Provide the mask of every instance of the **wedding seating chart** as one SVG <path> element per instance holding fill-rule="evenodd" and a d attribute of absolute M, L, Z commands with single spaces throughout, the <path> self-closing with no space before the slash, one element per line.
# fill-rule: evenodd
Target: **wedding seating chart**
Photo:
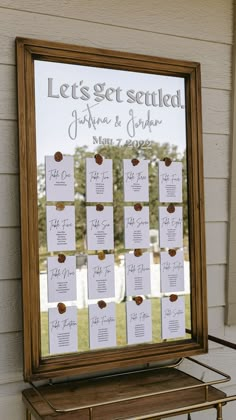
<path fill-rule="evenodd" d="M 103 260 L 99 259 L 99 256 L 95 255 L 88 255 L 88 272 L 87 270 L 88 278 L 88 295 L 89 299 L 97 299 L 115 297 L 115 290 L 114 267 L 114 254 L 107 254 Z"/>
<path fill-rule="evenodd" d="M 27 251 L 22 253 L 24 290 L 23 297 L 25 311 L 24 322 L 27 332 L 24 345 L 26 351 L 25 378 L 45 378 L 51 372 L 57 377 L 72 372 L 76 375 L 98 373 L 106 366 L 125 368 L 140 363 L 150 362 L 160 356 L 163 361 L 180 354 L 205 351 L 207 342 L 205 254 L 204 236 L 204 182 L 201 163 L 202 151 L 200 68 L 199 64 L 178 60 L 134 55 L 47 42 L 20 38 L 17 41 L 19 127 L 20 143 L 22 245 Z M 185 336 L 185 311 L 187 332 Z"/>
<path fill-rule="evenodd" d="M 56 161 L 54 156 L 46 156 L 45 159 L 46 190 L 46 197 L 47 201 L 74 201 L 74 160 L 73 156 L 61 156 L 61 160 Z"/>
<path fill-rule="evenodd" d="M 149 164 L 148 160 L 140 160 L 134 159 L 133 161 L 128 159 L 123 159 L 124 183 L 124 201 L 134 202 L 138 201 L 149 202 L 149 185 L 148 168 L 148 164 Z"/>
<path fill-rule="evenodd" d="M 94 158 L 86 158 L 86 202 L 113 202 L 113 184 L 112 163 L 112 159 L 104 159 L 99 165 Z"/>
<path fill-rule="evenodd" d="M 72 307 L 67 307 L 65 313 L 59 313 L 58 308 L 50 308 L 48 313 L 49 317 L 49 350 L 51 354 L 74 352 L 78 351 L 77 318 L 77 306 L 70 306 Z"/>
<path fill-rule="evenodd" d="M 116 321 L 115 304 L 114 302 L 108 303 L 100 302 L 104 305 L 93 304 L 89 306 L 89 335 L 90 349 L 110 347 L 116 346 Z"/>
<path fill-rule="evenodd" d="M 89 320 L 89 341 L 91 349 L 116 346 L 116 315 L 114 302 L 106 303 L 103 299 L 115 298 L 115 261 L 114 254 L 104 253 L 104 250 L 114 250 L 113 206 L 99 203 L 113 203 L 113 184 L 112 161 L 96 154 L 96 158 L 86 158 L 86 201 L 96 204 L 86 207 L 87 251 L 100 251 L 100 254 L 87 256 L 87 273 L 88 299 L 99 300 L 94 304 L 89 304 L 88 312 Z M 126 302 L 127 343 L 133 344 L 152 341 L 152 315 L 151 300 L 141 297 L 151 295 L 151 275 L 150 252 L 142 252 L 142 248 L 150 248 L 149 206 L 141 206 L 140 201 L 149 202 L 149 160 L 123 159 L 124 202 L 134 202 L 134 206 L 124 206 L 124 247 L 133 250 L 125 254 L 125 274 L 126 296 L 133 296 L 133 300 Z M 178 293 L 184 290 L 184 254 L 182 250 L 174 250 L 183 246 L 183 206 L 173 206 L 173 202 L 182 203 L 182 163 L 159 161 L 159 202 L 171 203 L 167 206 L 159 205 L 159 248 L 169 248 L 169 251 L 160 251 L 160 273 L 161 293 Z M 65 156 L 56 162 L 55 156 L 47 156 L 45 160 L 46 176 L 46 196 L 48 201 L 56 201 L 57 205 L 46 205 L 47 235 L 47 247 L 49 252 L 75 251 L 75 241 L 75 205 L 65 205 L 63 201 L 74 201 L 74 172 L 72 156 Z M 76 282 L 76 256 L 65 256 L 62 261 L 56 256 L 49 256 L 47 262 L 48 302 L 72 301 L 77 299 Z M 67 308 L 65 313 L 59 313 L 58 308 L 49 308 L 49 331 L 50 353 L 77 351 L 77 308 L 72 306 Z M 162 339 L 180 337 L 185 333 L 185 309 L 183 296 L 170 295 L 177 298 L 161 297 Z"/>
<path fill-rule="evenodd" d="M 125 268 L 126 290 L 126 296 L 133 296 L 141 294 L 146 295 L 151 294 L 151 278 L 150 273 L 151 275 L 150 264 L 150 253 L 145 253 L 138 257 L 133 254 L 125 254 Z"/>
<path fill-rule="evenodd" d="M 107 303 L 102 299 L 115 298 L 115 263 L 114 254 L 105 254 L 103 250 L 113 250 L 114 244 L 113 206 L 99 203 L 113 203 L 113 178 L 112 159 L 107 159 L 98 154 L 94 157 L 86 158 L 86 201 L 96 204 L 86 207 L 87 247 L 88 251 L 100 251 L 100 254 L 87 256 L 87 271 L 88 299 L 98 299 L 97 304 L 90 304 L 88 309 L 89 323 L 89 341 L 91 349 L 116 346 L 116 315 L 114 302 Z M 150 252 L 143 253 L 142 248 L 150 248 L 149 217 L 149 206 L 141 206 L 140 202 L 149 202 L 149 160 L 136 159 L 123 159 L 124 202 L 133 202 L 134 206 L 124 206 L 124 247 L 134 251 L 125 254 L 125 274 L 126 296 L 134 296 L 132 301 L 126 301 L 127 344 L 134 344 L 152 341 L 152 318 L 151 301 L 140 296 L 147 296 L 151 294 L 151 275 Z M 167 206 L 159 205 L 159 230 L 160 248 L 169 248 L 169 251 L 160 251 L 160 280 L 162 293 L 180 292 L 184 290 L 184 255 L 182 250 L 174 250 L 183 246 L 183 211 L 181 206 L 173 206 L 173 202 L 182 203 L 182 163 L 168 160 L 159 161 L 159 201 L 163 203 L 171 203 Z M 74 160 L 72 156 L 64 156 L 59 151 L 53 156 L 45 156 L 46 190 L 46 200 L 56 202 L 55 206 L 46 205 L 47 247 L 49 252 L 75 251 L 76 247 L 75 240 L 75 206 L 63 203 L 75 201 L 74 190 Z M 63 302 L 77 300 L 76 275 L 76 257 L 63 255 L 63 260 L 54 255 L 47 258 L 48 302 Z M 60 303 L 67 309 L 62 313 L 56 308 L 49 308 L 49 345 L 51 354 L 77 351 L 77 308 L 73 306 L 66 308 L 65 303 Z M 183 336 L 185 327 L 184 320 L 185 309 L 183 298 L 173 299 L 162 297 L 161 305 L 162 339 Z"/>
<path fill-rule="evenodd" d="M 151 304 L 151 300 L 144 300 L 139 304 L 137 304 L 136 301 L 130 301 L 126 302 L 126 314 L 127 334 L 127 338 L 128 344 L 135 344 L 152 341 L 152 321 Z"/>
<path fill-rule="evenodd" d="M 161 311 L 162 339 L 169 339 L 183 337 L 185 336 L 185 301 L 183 296 L 175 296 L 173 301 L 171 297 L 163 297 L 161 300 Z"/>

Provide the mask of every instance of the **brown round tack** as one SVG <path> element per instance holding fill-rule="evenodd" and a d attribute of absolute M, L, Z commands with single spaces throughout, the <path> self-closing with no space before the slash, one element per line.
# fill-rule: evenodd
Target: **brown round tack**
<path fill-rule="evenodd" d="M 105 259 L 105 255 L 104 251 L 100 251 L 99 253 L 98 251 L 98 256 L 99 260 L 104 260 Z"/>
<path fill-rule="evenodd" d="M 176 250 L 172 249 L 168 249 L 170 250 L 168 252 L 171 257 L 174 257 L 176 254 Z"/>
<path fill-rule="evenodd" d="M 105 301 L 101 300 L 97 302 L 98 305 L 100 309 L 102 309 L 106 307 L 107 305 Z"/>
<path fill-rule="evenodd" d="M 136 203 L 134 206 L 134 209 L 137 211 L 141 211 L 142 209 L 142 205 L 140 203 Z"/>
<path fill-rule="evenodd" d="M 137 305 L 139 305 L 143 302 L 143 298 L 140 296 L 136 296 L 135 298 L 134 296 L 134 301 L 135 301 Z"/>
<path fill-rule="evenodd" d="M 179 297 L 175 294 L 171 294 L 169 298 L 169 299 L 171 302 L 175 302 L 178 298 Z"/>
<path fill-rule="evenodd" d="M 59 162 L 63 160 L 63 156 L 61 152 L 59 151 L 58 151 L 54 154 L 54 158 L 56 162 Z"/>
<path fill-rule="evenodd" d="M 167 167 L 171 165 L 172 161 L 170 158 L 166 157 L 163 159 L 165 163 L 165 167 L 166 165 Z"/>
<path fill-rule="evenodd" d="M 61 315 L 62 314 L 66 312 L 66 305 L 63 303 L 61 302 L 57 304 L 58 311 Z"/>
<path fill-rule="evenodd" d="M 100 154 L 96 154 L 94 157 L 97 164 L 100 165 L 103 163 L 103 158 Z"/>
<path fill-rule="evenodd" d="M 56 203 L 56 210 L 61 211 L 63 211 L 65 207 L 64 203 L 60 202 Z"/>
<path fill-rule="evenodd" d="M 169 206 L 167 208 L 168 213 L 174 213 L 175 211 L 175 206 L 173 204 L 169 204 Z"/>
<path fill-rule="evenodd" d="M 137 166 L 138 165 L 140 161 L 136 158 L 133 158 L 131 161 L 131 163 L 134 165 L 132 166 Z"/>
<path fill-rule="evenodd" d="M 58 254 L 58 262 L 60 263 L 64 263 L 66 259 L 66 256 L 63 254 Z"/>
<path fill-rule="evenodd" d="M 134 250 L 134 254 L 137 258 L 138 257 L 142 256 L 142 250 L 140 249 L 136 249 Z"/>
<path fill-rule="evenodd" d="M 96 206 L 96 210 L 99 211 L 103 211 L 104 207 L 102 204 L 97 204 Z"/>

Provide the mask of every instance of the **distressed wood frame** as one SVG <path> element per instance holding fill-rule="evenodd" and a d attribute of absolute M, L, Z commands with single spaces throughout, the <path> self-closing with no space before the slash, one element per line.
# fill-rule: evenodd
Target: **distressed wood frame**
<path fill-rule="evenodd" d="M 17 38 L 16 42 L 17 52 L 18 112 L 20 161 L 22 260 L 24 343 L 24 376 L 26 381 L 48 378 L 82 374 L 95 374 L 102 371 L 118 368 L 123 369 L 137 365 L 180 357 L 200 354 L 207 351 L 207 307 L 204 208 L 201 103 L 200 65 L 198 63 L 106 50 L 83 47 L 38 40 Z M 34 59 L 41 60 L 85 65 L 172 76 L 185 77 L 186 101 L 187 148 L 190 256 L 192 331 L 192 338 L 174 342 L 133 346 L 115 349 L 41 358 L 39 286 L 37 192 L 35 116 L 34 79 Z"/>

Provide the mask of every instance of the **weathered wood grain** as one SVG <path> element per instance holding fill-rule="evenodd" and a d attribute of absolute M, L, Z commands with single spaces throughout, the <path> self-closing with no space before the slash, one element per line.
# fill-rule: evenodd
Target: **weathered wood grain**
<path fill-rule="evenodd" d="M 176 37 L 186 37 L 225 43 L 232 43 L 232 2 L 228 0 L 223 1 L 219 0 L 199 0 L 195 3 L 191 3 L 187 0 L 178 0 L 178 13 L 173 13 L 173 3 L 170 1 L 163 2 L 162 0 L 148 0 L 144 3 L 131 1 L 127 1 L 121 5 L 120 1 L 116 0 L 104 0 L 98 4 L 96 0 L 80 0 L 79 3 L 75 0 L 66 1 L 62 0 L 57 4 L 52 0 L 23 0 L 1 0 L 1 6 L 14 9 L 29 11 L 36 13 L 41 13 L 47 15 L 66 17 L 78 20 L 86 20 L 89 22 L 97 22 L 112 26 L 118 26 L 145 31 L 152 31 L 157 33 L 170 34 Z"/>

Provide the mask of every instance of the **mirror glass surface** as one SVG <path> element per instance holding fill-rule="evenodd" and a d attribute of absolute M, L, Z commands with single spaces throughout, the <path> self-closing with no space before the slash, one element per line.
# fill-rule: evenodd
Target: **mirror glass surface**
<path fill-rule="evenodd" d="M 97 251 L 87 250 L 86 206 L 96 205 L 86 202 L 86 157 L 94 158 L 95 154 L 100 154 L 105 159 L 113 159 L 113 201 L 114 223 L 114 250 L 108 250 L 114 256 L 115 268 L 115 297 L 103 298 L 106 303 L 114 302 L 116 317 L 116 347 L 128 346 L 127 337 L 126 302 L 132 300 L 133 296 L 127 296 L 125 282 L 125 254 L 134 252 L 125 248 L 124 233 L 124 206 L 134 206 L 133 202 L 124 201 L 124 186 L 123 159 L 148 159 L 149 177 L 149 202 L 141 203 L 149 208 L 149 247 L 142 251 L 150 253 L 150 291 L 147 295 L 140 294 L 144 300 L 151 300 L 152 334 L 152 343 L 160 343 L 167 340 L 162 338 L 161 298 L 170 296 L 171 292 L 161 292 L 160 279 L 160 250 L 167 251 L 168 249 L 160 249 L 160 230 L 159 207 L 169 205 L 159 201 L 159 162 L 168 157 L 174 162 L 182 162 L 182 202 L 175 205 L 183 208 L 183 247 L 177 249 L 184 253 L 184 285 L 182 290 L 175 291 L 175 295 L 185 299 L 185 327 L 191 329 L 191 283 L 189 262 L 188 195 L 186 153 L 187 142 L 186 137 L 185 82 L 184 77 L 177 77 L 53 62 L 34 60 L 35 76 L 36 145 L 37 149 L 39 250 L 41 337 L 41 357 L 57 354 L 49 349 L 49 336 L 52 326 L 48 320 L 48 308 L 57 308 L 60 299 L 50 303 L 48 287 L 49 282 L 58 282 L 58 276 L 62 293 L 68 286 L 68 272 L 60 273 L 48 267 L 48 257 L 59 256 L 57 251 L 48 251 L 47 240 L 46 206 L 56 206 L 56 202 L 46 201 L 45 156 L 52 156 L 59 151 L 64 156 L 73 156 L 74 172 L 74 200 L 65 204 L 75 206 L 75 250 L 62 252 L 66 256 L 75 256 L 76 264 L 76 294 L 72 300 L 61 300 L 68 307 L 77 306 L 77 322 L 78 352 L 90 351 L 88 308 L 90 304 L 96 304 L 99 299 L 88 299 L 87 259 L 88 255 L 97 255 Z M 173 340 L 181 340 L 192 337 L 186 334 Z M 173 272 L 181 268 L 172 266 Z"/>

